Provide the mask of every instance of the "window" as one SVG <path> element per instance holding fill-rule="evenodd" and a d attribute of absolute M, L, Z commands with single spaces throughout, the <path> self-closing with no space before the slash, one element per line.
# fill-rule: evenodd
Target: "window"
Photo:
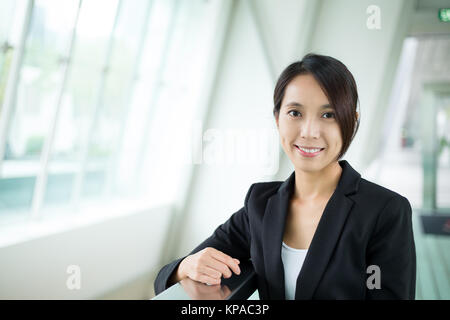
<path fill-rule="evenodd" d="M 220 1 L 135 0 L 131 1 L 115 0 L 64 1 L 50 0 L 22 1 L 10 0 L 0 2 L 0 125 L 0 225 L 32 218 L 53 218 L 76 211 L 82 206 L 114 200 L 132 201 L 138 198 L 152 203 L 173 201 L 176 192 L 163 183 L 174 185 L 182 170 L 188 169 L 173 151 L 175 145 L 188 145 L 188 138 L 180 128 L 189 128 L 198 107 L 206 77 L 217 17 L 220 12 Z"/>

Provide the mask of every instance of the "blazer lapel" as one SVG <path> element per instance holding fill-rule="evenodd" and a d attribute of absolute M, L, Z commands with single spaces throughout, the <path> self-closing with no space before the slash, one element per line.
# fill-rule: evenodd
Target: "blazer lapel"
<path fill-rule="evenodd" d="M 290 192 L 294 189 L 288 185 L 294 183 L 295 176 L 293 172 L 290 177 L 282 184 L 277 193 L 270 197 L 267 204 L 263 220 L 263 249 L 266 278 L 269 288 L 268 292 L 270 299 L 277 300 L 285 300 L 284 271 L 281 256 L 281 252 L 282 240 L 284 232 L 290 197 Z"/>
<path fill-rule="evenodd" d="M 333 194 L 327 204 L 318 225 L 301 270 L 297 279 L 295 299 L 311 299 L 338 241 L 348 215 L 353 205 L 353 201 L 347 196 L 357 191 L 360 178 L 360 174 L 353 169 L 344 159 L 338 162 L 343 169 L 339 182 Z M 263 221 L 263 248 L 266 277 L 269 287 L 269 298 L 279 300 L 285 299 L 284 270 L 281 255 L 282 241 L 290 199 L 295 187 L 295 172 L 293 172 L 287 180 L 283 182 L 276 193 L 268 199 Z"/>
<path fill-rule="evenodd" d="M 318 284 L 324 272 L 333 252 L 345 223 L 347 217 L 353 205 L 353 201 L 346 197 L 336 189 L 326 206 L 318 225 L 314 235 L 301 270 L 297 279 L 295 296 L 295 300 L 312 299 L 314 291 Z"/>

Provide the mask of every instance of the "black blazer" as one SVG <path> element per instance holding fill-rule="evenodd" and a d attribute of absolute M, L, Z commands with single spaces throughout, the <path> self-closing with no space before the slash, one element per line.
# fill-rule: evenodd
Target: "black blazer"
<path fill-rule="evenodd" d="M 314 235 L 296 283 L 295 299 L 415 299 L 416 269 L 416 256 L 412 225 L 412 211 L 409 201 L 399 194 L 364 179 L 344 159 L 339 162 L 343 170 L 337 186 L 325 208 Z M 286 181 L 254 183 L 249 189 L 243 207 L 232 215 L 227 221 L 215 229 L 214 233 L 194 249 L 190 254 L 195 253 L 207 247 L 212 247 L 242 261 L 250 258 L 258 277 L 258 288 L 260 299 L 285 299 L 284 271 L 281 255 L 281 250 L 286 218 L 290 199 L 295 187 L 295 171 Z M 164 266 L 159 272 L 155 281 L 155 294 L 167 289 L 167 281 L 184 256 Z M 380 289 L 369 289 L 365 282 L 373 275 L 373 270 L 366 270 L 371 265 L 379 266 L 381 285 Z"/>

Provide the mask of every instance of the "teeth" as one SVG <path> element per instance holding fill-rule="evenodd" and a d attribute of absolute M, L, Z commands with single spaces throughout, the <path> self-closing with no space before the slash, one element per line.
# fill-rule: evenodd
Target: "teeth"
<path fill-rule="evenodd" d="M 298 148 L 307 153 L 313 153 L 317 152 L 321 150 L 320 148 L 312 149 L 307 149 L 300 147 Z"/>

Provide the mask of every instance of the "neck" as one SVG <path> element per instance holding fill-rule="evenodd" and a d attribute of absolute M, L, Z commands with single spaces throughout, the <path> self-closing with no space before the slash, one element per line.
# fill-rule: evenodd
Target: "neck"
<path fill-rule="evenodd" d="M 295 169 L 295 190 L 292 199 L 300 201 L 316 200 L 325 197 L 330 197 L 336 188 L 342 172 L 342 169 L 338 162 L 336 161 L 319 171 L 313 172 L 309 172 L 298 169 Z"/>

